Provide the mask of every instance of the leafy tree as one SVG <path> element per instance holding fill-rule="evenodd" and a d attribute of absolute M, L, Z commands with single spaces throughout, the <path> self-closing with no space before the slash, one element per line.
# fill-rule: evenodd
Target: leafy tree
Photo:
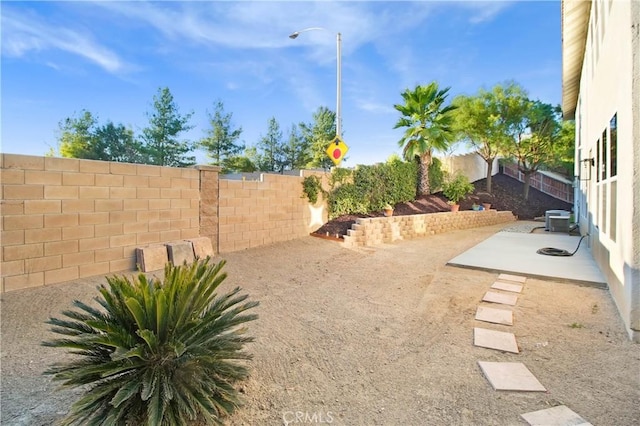
<path fill-rule="evenodd" d="M 195 164 L 195 157 L 185 155 L 193 149 L 193 145 L 187 141 L 179 141 L 178 135 L 193 128 L 188 123 L 193 113 L 181 115 L 169 89 L 165 87 L 159 89 L 153 100 L 153 111 L 147 114 L 149 118 L 149 126 L 143 129 L 143 135 L 144 149 L 150 164 L 165 166 L 182 167 Z"/>
<path fill-rule="evenodd" d="M 453 103 L 457 108 L 455 112 L 455 126 L 458 137 L 466 141 L 476 154 L 487 163 L 486 186 L 487 192 L 492 193 L 492 184 L 493 164 L 498 155 L 505 151 L 505 145 L 511 138 L 507 131 L 509 123 L 520 120 L 524 117 L 524 108 L 511 108 L 521 97 L 526 96 L 521 88 L 514 83 L 508 83 L 505 87 L 498 85 L 494 86 L 490 92 L 482 89 L 474 96 L 459 96 L 454 99 Z"/>
<path fill-rule="evenodd" d="M 199 141 L 199 145 L 205 149 L 209 157 L 213 160 L 212 164 L 218 166 L 223 166 L 228 159 L 241 153 L 245 147 L 237 142 L 242 132 L 241 126 L 233 130 L 231 121 L 232 117 L 232 113 L 225 114 L 223 102 L 219 100 L 215 103 L 213 114 L 209 114 L 209 123 L 211 127 L 206 133 L 205 137 Z"/>
<path fill-rule="evenodd" d="M 560 108 L 538 101 L 528 101 L 528 109 L 522 124 L 513 127 L 522 129 L 508 147 L 508 155 L 517 162 L 519 171 L 524 175 L 523 199 L 528 199 L 531 176 L 544 165 L 550 163 L 553 159 L 553 144 L 557 139 L 560 128 L 559 120 L 560 114 Z"/>
<path fill-rule="evenodd" d="M 440 89 L 435 81 L 425 86 L 418 85 L 414 90 L 407 89 L 401 94 L 404 100 L 404 105 L 397 104 L 393 107 L 402 114 L 394 128 L 406 127 L 404 135 L 398 144 L 403 148 L 403 155 L 406 160 L 416 160 L 419 165 L 417 194 L 422 195 L 430 195 L 430 186 L 428 172 L 432 159 L 433 150 L 445 151 L 453 138 L 453 116 L 454 106 L 445 104 L 449 88 Z"/>
<path fill-rule="evenodd" d="M 262 137 L 259 142 L 257 148 L 258 148 L 257 163 L 258 169 L 264 171 L 280 172 L 283 170 L 284 156 L 283 144 L 282 139 L 283 135 L 279 125 L 274 116 L 269 121 L 269 125 L 267 135 Z"/>
<path fill-rule="evenodd" d="M 86 110 L 82 110 L 78 117 L 69 117 L 59 123 L 59 129 L 58 148 L 61 156 L 68 158 L 78 158 L 91 159 L 93 155 L 94 135 L 95 127 L 97 124 L 97 118 L 92 115 L 92 113 Z"/>
<path fill-rule="evenodd" d="M 311 159 L 307 164 L 307 168 L 321 168 L 327 170 L 333 166 L 332 160 L 327 156 L 326 151 L 329 144 L 336 136 L 336 114 L 327 107 L 319 107 L 312 117 L 313 123 L 300 123 L 299 127 L 304 141 L 310 152 Z"/>
<path fill-rule="evenodd" d="M 246 301 L 248 295 L 239 295 L 240 287 L 219 296 L 216 291 L 226 278 L 226 273 L 221 272 L 225 261 L 215 264 L 207 258 L 188 265 L 166 266 L 163 282 L 140 274 L 132 280 L 124 276 L 107 277 L 108 286 L 99 286 L 100 297 L 95 298 L 101 308 L 96 308 L 79 301 L 74 302 L 75 310 L 63 311 L 64 319 L 51 318 L 47 323 L 53 326 L 52 331 L 64 337 L 44 342 L 44 346 L 69 349 L 74 358 L 52 366 L 45 372 L 68 388 L 81 387 L 85 393 L 71 408 L 64 424 L 138 424 L 160 425 L 199 424 L 221 424 L 221 418 L 234 410 L 241 403 L 233 383 L 247 377 L 248 371 L 244 361 L 252 358 L 242 348 L 253 339 L 245 336 L 247 322 L 257 319 L 256 315 L 245 313 L 259 303 Z"/>
<path fill-rule="evenodd" d="M 103 125 L 98 125 L 98 119 L 84 109 L 80 116 L 75 118 L 67 118 L 59 124 L 60 128 L 60 135 L 58 143 L 60 155 L 64 157 L 109 161 L 136 163 L 144 162 L 144 158 L 141 152 L 141 146 L 134 138 L 133 131 L 121 124 L 116 125 L 110 121 Z M 52 149 L 51 155 L 55 154 Z"/>
<path fill-rule="evenodd" d="M 552 170 L 560 172 L 567 176 L 573 176 L 574 171 L 575 151 L 575 121 L 562 121 L 560 130 L 555 141 L 552 146 L 552 159 L 548 165 Z"/>
<path fill-rule="evenodd" d="M 110 121 L 104 125 L 96 128 L 93 149 L 95 155 L 93 158 L 98 160 L 134 163 L 145 163 L 145 158 L 142 152 L 142 146 L 134 137 L 133 131 L 121 124 L 116 125 Z"/>
<path fill-rule="evenodd" d="M 304 168 L 306 164 L 310 161 L 309 151 L 308 146 L 304 138 L 300 134 L 298 126 L 293 124 L 290 129 L 287 142 L 283 146 L 283 155 L 284 159 L 283 168 L 286 170 L 291 170 Z"/>
<path fill-rule="evenodd" d="M 246 172 L 251 173 L 257 171 L 258 169 L 257 167 L 250 157 L 246 155 L 240 155 L 227 158 L 223 162 L 223 173 L 228 173 L 235 172 L 239 173 Z"/>

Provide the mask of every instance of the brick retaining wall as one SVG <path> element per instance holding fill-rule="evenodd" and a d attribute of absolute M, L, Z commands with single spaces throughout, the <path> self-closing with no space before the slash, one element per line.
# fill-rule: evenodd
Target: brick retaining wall
<path fill-rule="evenodd" d="M 450 231 L 486 226 L 515 221 L 516 219 L 510 211 L 499 211 L 495 210 L 475 211 L 446 212 L 429 214 L 368 218 L 358 218 L 352 228 L 344 238 L 344 247 L 372 246 L 384 243 L 388 243 L 400 240 L 417 238 Z"/>

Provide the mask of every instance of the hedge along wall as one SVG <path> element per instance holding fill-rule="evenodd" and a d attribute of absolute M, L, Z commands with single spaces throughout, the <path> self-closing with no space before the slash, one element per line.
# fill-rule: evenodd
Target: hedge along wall
<path fill-rule="evenodd" d="M 1 208 L 1 259 L 2 291 L 52 284 L 84 277 L 136 269 L 135 248 L 155 243 L 166 242 L 200 236 L 200 171 L 196 169 L 176 168 L 85 160 L 2 154 L 0 158 Z"/>

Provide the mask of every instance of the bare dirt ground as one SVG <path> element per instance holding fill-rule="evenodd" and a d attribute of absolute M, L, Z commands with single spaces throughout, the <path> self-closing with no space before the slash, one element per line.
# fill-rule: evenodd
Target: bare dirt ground
<path fill-rule="evenodd" d="M 256 340 L 247 347 L 254 356 L 251 378 L 239 385 L 247 403 L 226 422 L 231 425 L 333 424 L 346 425 L 525 425 L 519 414 L 564 404 L 594 425 L 640 425 L 640 346 L 629 341 L 607 290 L 529 278 L 514 310 L 514 327 L 478 323 L 473 317 L 483 295 L 497 277 L 496 273 L 445 266 L 448 260 L 502 229 L 504 224 L 444 234 L 367 249 L 347 250 L 338 243 L 311 237 L 225 255 L 229 277 L 224 286 L 240 286 L 262 305 L 255 309 L 261 318 L 248 326 Z M 73 299 L 90 301 L 101 278 L 2 294 L 1 311 L 2 425 L 52 425 L 66 413 L 78 391 L 54 391 L 56 385 L 41 374 L 47 365 L 68 356 L 55 349 L 38 346 L 41 341 L 53 337 L 44 321 L 70 307 Z M 477 361 L 523 362 L 549 391 L 542 393 L 494 391 L 478 367 Z M 522 353 L 511 354 L 473 346 L 473 326 L 514 332 Z"/>

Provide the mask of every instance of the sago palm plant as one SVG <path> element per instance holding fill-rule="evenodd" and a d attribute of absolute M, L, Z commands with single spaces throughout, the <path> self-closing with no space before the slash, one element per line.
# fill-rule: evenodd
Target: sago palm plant
<path fill-rule="evenodd" d="M 241 403 L 233 383 L 248 376 L 248 371 L 244 361 L 252 358 L 242 348 L 253 339 L 245 335 L 247 322 L 256 319 L 257 315 L 245 313 L 259 303 L 246 300 L 248 296 L 239 294 L 240 287 L 220 296 L 215 291 L 228 275 L 221 271 L 225 262 L 214 263 L 207 257 L 190 265 L 166 266 L 164 280 L 148 279 L 143 273 L 132 279 L 114 276 L 106 279 L 108 284 L 99 286 L 100 296 L 94 298 L 103 309 L 97 309 L 79 301 L 74 302 L 75 309 L 62 312 L 66 319 L 51 318 L 47 323 L 53 325 L 52 331 L 67 337 L 44 342 L 43 345 L 70 349 L 78 357 L 72 361 L 52 366 L 45 373 L 62 382 L 63 387 L 86 386 L 86 392 L 72 407 L 63 424 L 116 425 L 180 425 L 194 423 L 219 424 L 224 416 L 232 412 Z"/>

